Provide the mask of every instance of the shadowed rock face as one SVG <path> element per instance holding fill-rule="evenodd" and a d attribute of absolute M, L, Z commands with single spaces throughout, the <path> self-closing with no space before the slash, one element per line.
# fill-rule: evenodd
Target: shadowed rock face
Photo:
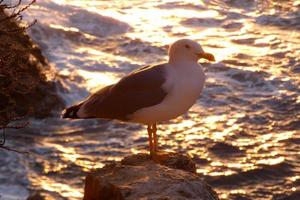
<path fill-rule="evenodd" d="M 195 164 L 186 156 L 171 153 L 173 154 L 167 154 L 159 155 L 154 158 L 155 161 L 151 160 L 149 156 L 145 154 L 132 155 L 124 158 L 121 162 L 117 162 L 107 165 L 100 169 L 90 172 L 86 177 L 84 196 L 84 200 L 133 200 L 140 199 L 163 200 L 182 200 L 186 199 L 209 200 L 218 200 L 217 194 L 212 190 L 210 186 L 206 183 L 191 169 L 195 168 Z"/>
<path fill-rule="evenodd" d="M 43 118 L 53 114 L 53 111 L 63 108 L 64 103 L 57 93 L 56 85 L 53 80 L 55 76 L 50 66 L 38 47 L 34 44 L 26 33 L 20 29 L 17 23 L 12 20 L 3 20 L 6 16 L 3 10 L 0 9 L 0 19 L 2 20 L 0 24 L 0 106 L 0 123 L 6 123 L 11 118 L 28 115 L 39 118 Z"/>

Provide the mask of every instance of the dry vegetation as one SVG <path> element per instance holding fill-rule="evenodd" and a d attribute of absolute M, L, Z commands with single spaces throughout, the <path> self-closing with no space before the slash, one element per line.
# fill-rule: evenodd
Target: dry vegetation
<path fill-rule="evenodd" d="M 43 56 L 39 48 L 34 44 L 26 33 L 26 30 L 36 23 L 36 20 L 26 25 L 22 25 L 22 12 L 26 11 L 36 0 L 31 1 L 29 4 L 25 4 L 20 0 L 13 5 L 9 5 L 2 0 L 0 0 L 0 131 L 0 148 L 18 152 L 20 151 L 5 146 L 5 129 L 19 129 L 28 125 L 28 122 L 15 124 L 20 120 L 23 120 L 30 116 L 37 117 L 46 117 L 52 114 L 54 111 L 63 106 L 63 102 L 56 92 L 55 82 L 47 80 L 46 75 L 52 72 L 46 60 Z"/>
<path fill-rule="evenodd" d="M 2 0 L 0 0 L 0 126 L 4 126 L 6 124 L 12 119 L 16 117 L 23 116 L 46 117 L 54 110 L 62 106 L 62 100 L 57 96 L 56 92 L 55 83 L 46 80 L 46 73 L 50 73 L 50 68 L 46 60 L 42 55 L 40 50 L 31 40 L 25 31 L 27 29 L 35 23 L 35 21 L 26 25 L 20 25 L 22 18 L 22 12 L 26 10 L 34 1 L 25 5 L 19 0 L 15 5 L 8 5 Z"/>

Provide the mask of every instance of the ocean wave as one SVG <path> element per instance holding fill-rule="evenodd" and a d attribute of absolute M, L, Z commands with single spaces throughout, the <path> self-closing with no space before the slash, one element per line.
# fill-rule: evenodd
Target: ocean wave
<path fill-rule="evenodd" d="M 83 10 L 79 11 L 81 12 L 77 12 L 69 16 L 70 24 L 73 28 L 74 27 L 78 28 L 81 32 L 86 33 L 100 37 L 111 36 L 111 35 L 120 34 L 128 32 L 131 28 L 128 24 L 115 19 L 110 17 L 102 16 L 100 14 L 87 11 Z"/>
<path fill-rule="evenodd" d="M 225 21 L 221 19 L 209 18 L 188 18 L 190 19 L 186 19 L 182 21 L 181 20 L 181 24 L 190 26 L 194 26 L 209 27 L 217 27 L 221 26 L 221 24 Z"/>
<path fill-rule="evenodd" d="M 277 178 L 281 177 L 292 176 L 293 174 L 293 166 L 291 165 L 286 162 L 281 162 L 281 163 L 273 165 L 265 165 L 259 166 L 256 168 L 252 170 L 245 171 L 236 173 L 232 175 L 225 176 L 209 177 L 208 176 L 206 180 L 213 186 L 240 185 L 246 185 L 250 183 L 248 182 L 255 182 L 263 180 L 279 179 Z"/>
<path fill-rule="evenodd" d="M 300 30 L 300 16 L 287 17 L 283 17 L 275 15 L 262 15 L 255 19 L 257 24 L 264 25 L 275 26 L 282 27 L 295 30 Z"/>
<path fill-rule="evenodd" d="M 209 146 L 209 151 L 210 151 L 215 154 L 221 156 L 237 156 L 237 154 L 242 154 L 245 152 L 238 147 L 224 142 L 215 142 L 210 148 Z"/>

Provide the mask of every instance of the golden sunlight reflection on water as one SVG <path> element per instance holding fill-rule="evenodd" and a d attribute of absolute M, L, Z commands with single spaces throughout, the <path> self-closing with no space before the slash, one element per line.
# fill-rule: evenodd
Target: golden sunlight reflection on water
<path fill-rule="evenodd" d="M 85 79 L 85 82 L 83 86 L 89 91 L 93 92 L 98 89 L 111 84 L 115 83 L 120 78 L 119 75 L 113 72 L 105 72 L 89 71 L 82 69 L 80 69 L 76 71 L 78 75 L 79 75 Z M 128 62 L 134 64 L 141 64 L 138 62 L 122 56 L 114 55 L 109 54 L 98 50 L 86 47 L 81 47 L 75 50 L 75 52 L 82 54 L 87 54 L 84 59 L 89 59 L 97 61 L 97 60 L 101 60 L 102 63 L 111 67 L 112 68 L 117 68 L 119 64 L 117 63 L 120 62 Z"/>
<path fill-rule="evenodd" d="M 89 91 L 93 92 L 99 88 L 101 88 L 107 85 L 109 85 L 115 83 L 118 79 L 115 73 L 111 73 L 107 72 L 103 73 L 104 72 L 93 72 L 82 70 L 77 70 L 78 74 L 85 78 L 86 80 L 86 89 Z"/>
<path fill-rule="evenodd" d="M 187 9 L 183 7 L 172 8 L 172 13 L 170 10 L 159 8 L 166 3 L 162 1 L 151 1 L 144 3 L 137 1 L 124 2 L 116 1 L 112 1 L 110 5 L 107 2 L 91 0 L 87 1 L 71 0 L 64 0 L 62 1 L 53 1 L 59 4 L 66 4 L 83 8 L 92 12 L 117 19 L 121 19 L 135 29 L 125 34 L 132 39 L 140 39 L 155 45 L 161 46 L 168 45 L 179 38 L 186 37 L 200 41 L 208 52 L 213 52 L 217 61 L 221 61 L 235 55 L 242 53 L 256 57 L 266 56 L 272 49 L 267 45 L 263 45 L 277 40 L 276 33 L 280 34 L 283 38 L 287 40 L 291 37 L 295 38 L 299 34 L 294 32 L 286 34 L 282 34 L 283 30 L 278 31 L 278 29 L 270 27 L 266 27 L 262 30 L 261 28 L 254 25 L 252 21 L 247 19 L 236 20 L 244 26 L 237 32 L 234 40 L 242 40 L 252 36 L 255 40 L 253 44 L 247 45 L 242 45 L 239 43 L 232 42 L 232 32 L 227 32 L 220 27 L 184 26 L 180 24 L 183 19 L 198 18 L 203 18 L 224 19 L 224 16 L 215 10 Z M 74 50 L 79 53 L 87 53 L 92 59 L 99 60 L 104 64 L 111 66 L 118 66 L 117 61 L 127 61 L 133 64 L 138 64 L 142 66 L 143 62 L 137 62 L 125 57 L 114 55 L 87 47 L 81 47 Z M 88 88 L 96 87 L 99 82 L 96 77 L 87 76 L 88 82 Z M 274 75 L 271 79 L 283 73 L 280 69 L 269 68 L 266 64 L 266 70 Z M 73 27 L 65 27 L 53 24 L 52 27 L 58 28 L 71 31 L 78 31 L 78 29 Z M 189 5 L 206 5 L 205 1 L 189 1 Z M 260 67 L 254 65 L 246 70 L 259 71 Z M 257 37 L 256 32 L 260 32 L 265 37 Z M 213 48 L 209 45 L 215 45 L 223 48 Z M 170 31 L 165 31 L 166 27 L 171 27 Z M 236 68 L 244 69 L 244 66 L 236 66 Z M 83 77 L 89 73 L 82 73 Z M 169 1 L 169 3 L 173 3 L 178 1 Z M 256 12 L 251 14 L 255 16 Z M 183 0 L 182 5 L 185 5 Z"/>
<path fill-rule="evenodd" d="M 52 179 L 47 177 L 48 176 L 44 176 L 42 177 L 31 177 L 31 182 L 32 180 L 33 185 L 37 185 L 41 187 L 44 190 L 52 192 L 56 192 L 58 193 L 65 198 L 70 199 L 78 199 L 82 198 L 83 195 L 82 190 L 81 188 L 75 188 L 70 186 L 69 183 L 64 183 L 56 182 L 56 181 Z M 49 200 L 55 200 L 56 198 L 48 196 L 46 199 Z"/>
<path fill-rule="evenodd" d="M 89 171 L 90 169 L 103 167 L 105 165 L 102 163 L 96 163 L 91 160 L 88 160 L 88 157 L 85 155 L 81 155 L 80 153 L 76 152 L 75 148 L 71 147 L 68 147 L 64 145 L 49 143 L 43 143 L 52 147 L 53 147 L 60 152 L 61 159 L 67 162 L 67 163 L 71 162 L 72 163 L 77 163 L 75 164 L 79 166 L 85 171 Z"/>

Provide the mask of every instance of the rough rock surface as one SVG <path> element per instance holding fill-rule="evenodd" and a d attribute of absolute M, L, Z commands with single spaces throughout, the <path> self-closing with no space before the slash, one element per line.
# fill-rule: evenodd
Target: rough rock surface
<path fill-rule="evenodd" d="M 218 196 L 207 183 L 206 183 L 195 173 L 195 164 L 191 161 L 189 157 L 173 153 L 165 153 L 154 157 L 152 160 L 148 154 L 139 154 L 126 157 L 120 162 L 115 162 L 95 171 L 90 172 L 86 177 L 84 196 L 84 200 L 135 200 L 139 199 L 150 200 L 183 200 L 187 199 L 204 200 L 218 200 Z"/>
<path fill-rule="evenodd" d="M 50 67 L 47 61 L 43 56 L 39 48 L 34 44 L 26 33 L 19 26 L 13 19 L 9 20 L 3 20 L 7 16 L 0 7 L 0 124 L 7 122 L 11 118 L 27 115 L 40 118 L 49 116 L 56 110 L 61 109 L 64 103 L 57 93 L 56 89 L 56 85 L 54 81 L 55 76 Z"/>
<path fill-rule="evenodd" d="M 43 196 L 38 192 L 34 192 L 30 194 L 30 196 L 26 199 L 29 200 L 45 200 L 45 197 Z"/>

